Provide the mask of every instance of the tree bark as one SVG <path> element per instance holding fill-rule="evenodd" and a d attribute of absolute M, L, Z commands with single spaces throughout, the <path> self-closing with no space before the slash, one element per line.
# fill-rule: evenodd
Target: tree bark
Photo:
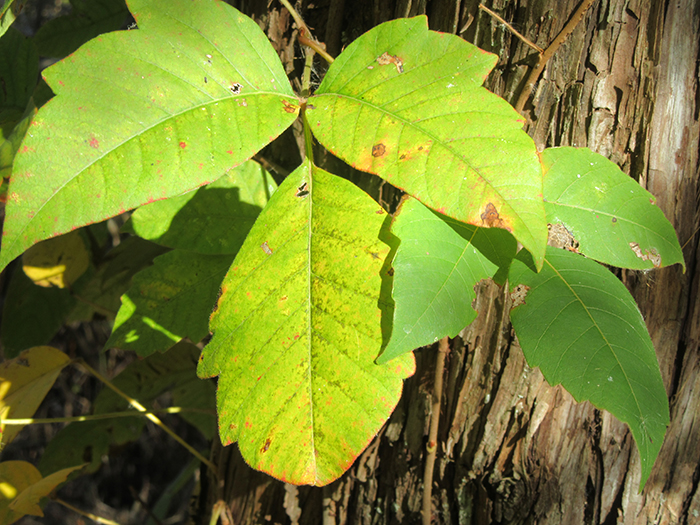
<path fill-rule="evenodd" d="M 654 342 L 671 406 L 671 421 L 660 456 L 642 493 L 638 493 L 640 466 L 635 444 L 625 424 L 585 402 L 578 405 L 562 387 L 548 385 L 538 370 L 528 367 L 508 320 L 508 294 L 491 282 L 479 284 L 476 304 L 480 316 L 453 341 L 446 367 L 432 502 L 434 523 L 477 524 L 497 523 L 520 524 L 696 523 L 700 514 L 700 297 L 697 271 L 700 162 L 700 78 L 700 4 L 695 0 L 597 0 L 545 69 L 525 107 L 526 128 L 539 148 L 562 145 L 587 146 L 609 158 L 653 193 L 684 246 L 687 273 L 677 266 L 649 272 L 622 271 L 620 275 L 638 302 Z M 367 524 L 419 522 L 433 373 L 436 347 L 417 350 L 418 373 L 405 382 L 404 396 L 389 421 L 347 474 L 326 488 L 289 487 L 247 467 L 234 447 L 215 447 L 214 458 L 220 463 L 224 486 L 205 485 L 201 519 L 219 496 L 228 503 L 235 523 Z M 344 44 L 379 23 L 400 16 L 428 15 L 431 29 L 454 33 L 501 57 L 486 87 L 514 103 L 538 55 L 470 0 L 356 0 L 305 1 L 300 12 L 334 55 Z M 486 4 L 543 49 L 551 43 L 580 3 L 576 0 L 496 0 Z M 255 15 L 289 64 L 294 39 L 280 5 L 263 0 L 238 6 Z"/>

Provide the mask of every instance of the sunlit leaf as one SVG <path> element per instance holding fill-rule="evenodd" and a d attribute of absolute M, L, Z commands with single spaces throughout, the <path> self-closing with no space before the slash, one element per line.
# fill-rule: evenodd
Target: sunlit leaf
<path fill-rule="evenodd" d="M 24 253 L 22 259 L 22 268 L 25 274 L 38 286 L 63 288 L 70 287 L 88 268 L 90 264 L 90 256 L 80 233 L 76 231 L 44 241 L 33 246 Z"/>
<path fill-rule="evenodd" d="M 0 419 L 7 419 L 28 418 L 32 417 L 63 368 L 71 361 L 66 354 L 52 347 L 43 346 L 29 349 L 21 353 L 17 358 L 6 361 L 0 364 Z M 9 443 L 19 432 L 24 427 L 20 425 L 4 425 L 0 420 L 1 440 L 3 445 Z"/>
<path fill-rule="evenodd" d="M 298 103 L 274 49 L 256 23 L 224 3 L 213 0 L 173 0 L 166 2 L 132 0 L 129 5 L 139 25 L 139 30 L 113 32 L 94 39 L 69 57 L 45 70 L 44 77 L 57 95 L 39 110 L 18 153 L 9 190 L 0 261 L 0 269 L 35 242 L 98 221 L 152 201 L 174 196 L 213 181 L 250 157 L 292 123 L 298 112 Z"/>
<path fill-rule="evenodd" d="M 477 248 L 481 245 L 488 247 L 497 241 L 499 249 L 491 250 L 489 254 L 499 258 L 515 254 L 516 243 L 512 236 L 503 230 L 478 228 L 446 218 L 430 210 L 415 199 L 408 199 L 401 206 L 392 226 L 392 231 L 401 241 L 393 263 L 393 296 L 395 307 L 392 338 L 377 362 L 382 363 L 404 353 L 434 342 L 445 336 L 453 337 L 476 318 L 476 311 L 470 306 L 476 297 L 474 287 L 479 281 L 493 276 L 499 266 L 485 257 Z"/>
<path fill-rule="evenodd" d="M 69 467 L 53 473 L 39 480 L 27 487 L 9 504 L 9 508 L 15 512 L 24 515 L 30 515 L 42 517 L 44 516 L 41 505 L 41 500 L 49 496 L 58 486 L 64 483 L 70 474 L 83 467 L 85 465 L 76 465 L 78 466 Z"/>
<path fill-rule="evenodd" d="M 312 132 L 325 147 L 358 169 L 375 173 L 442 214 L 481 227 L 499 227 L 509 230 L 541 263 L 546 243 L 546 225 L 542 199 L 542 171 L 533 140 L 522 130 L 523 120 L 507 102 L 480 86 L 496 63 L 498 57 L 480 50 L 457 36 L 429 31 L 426 17 L 390 21 L 374 28 L 350 44 L 330 67 L 315 95 L 309 99 L 308 116 Z"/>
<path fill-rule="evenodd" d="M 344 473 L 390 415 L 400 397 L 403 379 L 414 372 L 412 353 L 379 367 L 374 363 L 382 344 L 380 297 L 382 279 L 380 272 L 390 248 L 378 239 L 386 213 L 362 191 L 350 183 L 314 167 L 307 161 L 284 181 L 263 210 L 222 283 L 222 293 L 210 323 L 214 338 L 204 349 L 197 373 L 202 377 L 220 376 L 218 384 L 219 431 L 225 445 L 237 441 L 244 458 L 253 466 L 289 483 L 326 485 Z"/>
<path fill-rule="evenodd" d="M 115 321 L 112 334 L 106 344 L 106 348 L 115 347 L 134 351 L 144 357 L 156 352 L 163 352 L 185 337 L 196 343 L 209 333 L 208 327 L 209 315 L 215 304 L 219 287 L 233 259 L 232 255 L 206 255 L 180 250 L 174 250 L 155 259 L 154 265 L 137 274 L 130 289 L 121 299 L 122 304 Z"/>
<path fill-rule="evenodd" d="M 270 175 L 258 163 L 247 161 L 216 181 L 193 192 L 143 206 L 134 212 L 124 229 L 154 242 L 170 247 L 207 254 L 236 254 L 258 215 L 276 189 L 276 185 Z"/>
<path fill-rule="evenodd" d="M 9 525 L 22 518 L 24 514 L 18 511 L 13 510 L 10 505 L 15 498 L 25 489 L 38 482 L 42 479 L 41 473 L 30 463 L 23 461 L 18 461 L 5 461 L 0 463 L 0 522 L 4 525 Z"/>
<path fill-rule="evenodd" d="M 563 147 L 546 149 L 542 154 L 542 162 L 545 169 L 544 185 L 545 208 L 549 224 L 561 224 L 569 234 L 578 251 L 593 259 L 614 266 L 635 269 L 647 269 L 681 263 L 685 266 L 682 252 L 673 227 L 656 204 L 657 199 L 606 158 L 586 148 Z"/>
<path fill-rule="evenodd" d="M 578 401 L 589 400 L 597 407 L 608 411 L 620 420 L 628 424 L 637 444 L 642 464 L 641 487 L 646 481 L 662 444 L 669 418 L 668 402 L 655 351 L 643 319 L 633 299 L 623 284 L 609 271 L 598 263 L 567 251 L 549 247 L 547 252 L 545 264 L 540 273 L 536 273 L 519 259 L 513 261 L 509 278 L 513 306 L 511 319 L 529 366 L 538 366 L 551 385 L 562 384 Z"/>

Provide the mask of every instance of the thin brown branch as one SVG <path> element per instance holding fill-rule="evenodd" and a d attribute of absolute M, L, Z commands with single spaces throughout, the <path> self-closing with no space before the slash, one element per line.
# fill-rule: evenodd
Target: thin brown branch
<path fill-rule="evenodd" d="M 284 6 L 289 11 L 295 22 L 299 31 L 299 42 L 304 45 L 312 49 L 326 60 L 330 64 L 335 60 L 325 51 L 325 46 L 316 40 L 302 18 L 288 0 L 279 0 Z"/>
<path fill-rule="evenodd" d="M 522 41 L 529 46 L 541 54 L 544 53 L 544 50 L 528 39 L 523 35 L 516 30 L 516 29 L 497 14 L 482 4 L 479 4 L 479 8 L 487 13 L 494 18 L 507 27 L 507 29 Z"/>
<path fill-rule="evenodd" d="M 432 517 L 432 489 L 434 470 L 437 448 L 437 442 L 443 385 L 444 366 L 446 356 L 449 351 L 449 341 L 447 337 L 440 339 L 436 362 L 435 375 L 433 393 L 431 418 L 424 474 L 424 480 L 422 507 L 422 525 L 430 525 Z"/>
<path fill-rule="evenodd" d="M 547 63 L 584 17 L 586 12 L 596 0 L 584 0 L 574 13 L 569 21 L 545 51 L 540 54 L 537 64 L 531 71 L 526 80 L 522 90 L 514 106 L 517 112 L 521 113 L 535 85 Z"/>

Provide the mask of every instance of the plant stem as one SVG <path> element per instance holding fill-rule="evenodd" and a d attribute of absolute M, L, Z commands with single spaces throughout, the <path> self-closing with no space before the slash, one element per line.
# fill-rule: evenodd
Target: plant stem
<path fill-rule="evenodd" d="M 216 466 L 174 432 L 157 417 L 153 413 L 149 413 L 143 405 L 135 399 L 129 396 L 111 383 L 108 379 L 87 364 L 84 360 L 80 359 L 75 362 L 83 367 L 121 397 L 126 400 L 137 410 L 145 415 L 145 417 L 158 426 L 189 451 L 194 456 L 209 468 L 216 475 L 217 471 Z"/>
<path fill-rule="evenodd" d="M 311 73 L 313 65 L 313 60 L 315 52 L 312 48 L 306 54 L 305 60 L 305 64 L 303 73 L 302 78 L 302 87 L 301 96 L 304 98 L 308 98 L 310 94 Z"/>
<path fill-rule="evenodd" d="M 305 23 L 302 18 L 288 0 L 279 0 L 289 12 L 295 21 L 299 31 L 299 42 L 304 45 L 312 49 L 326 60 L 330 65 L 334 60 L 325 50 L 324 46 L 313 37 L 308 27 Z"/>
<path fill-rule="evenodd" d="M 504 25 L 505 25 L 508 30 L 526 44 L 541 54 L 545 51 L 520 33 L 500 16 L 482 4 L 479 4 L 478 8 L 484 11 Z"/>
<path fill-rule="evenodd" d="M 535 85 L 547 63 L 562 44 L 574 30 L 583 18 L 586 12 L 589 8 L 596 0 L 583 0 L 579 7 L 574 13 L 569 21 L 545 51 L 541 52 L 537 63 L 528 76 L 521 92 L 514 107 L 520 113 L 521 113 Z"/>
<path fill-rule="evenodd" d="M 81 515 L 98 523 L 109 525 L 120 525 L 119 523 L 112 520 L 95 515 L 81 510 L 71 505 L 63 500 L 59 498 L 55 498 L 52 500 L 75 512 Z"/>
<path fill-rule="evenodd" d="M 65 423 L 89 421 L 128 417 L 140 417 L 147 414 L 164 413 L 174 413 L 193 412 L 210 414 L 214 416 L 217 414 L 207 410 L 178 407 L 169 407 L 166 408 L 141 412 L 131 412 L 127 411 L 101 414 L 85 415 L 81 416 L 58 418 L 30 418 L 2 419 L 1 423 L 4 425 L 25 425 L 55 423 Z"/>
<path fill-rule="evenodd" d="M 434 467 L 437 449 L 437 442 L 443 385 L 444 366 L 446 356 L 449 351 L 449 341 L 447 336 L 440 340 L 437 355 L 434 381 L 431 418 L 424 474 L 424 483 L 422 507 L 422 525 L 430 525 L 432 516 L 432 490 Z"/>

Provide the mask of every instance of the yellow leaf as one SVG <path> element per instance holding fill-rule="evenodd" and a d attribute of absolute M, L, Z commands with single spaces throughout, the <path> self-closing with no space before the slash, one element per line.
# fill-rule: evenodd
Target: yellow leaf
<path fill-rule="evenodd" d="M 32 416 L 55 381 L 62 368 L 68 364 L 70 358 L 62 352 L 52 347 L 41 346 L 25 350 L 16 358 L 0 364 L 0 436 L 3 444 L 9 443 L 23 427 L 18 425 L 5 426 L 1 420 L 7 418 L 26 418 Z"/>
<path fill-rule="evenodd" d="M 25 515 L 10 508 L 10 505 L 16 497 L 33 484 L 41 481 L 42 477 L 39 471 L 32 464 L 22 461 L 7 461 L 0 463 L 0 498 L 0 523 L 7 525 L 15 522 Z"/>
<path fill-rule="evenodd" d="M 23 256 L 23 269 L 26 275 L 36 284 L 43 287 L 55 286 L 59 288 L 64 288 L 73 284 L 89 267 L 90 257 L 84 242 L 80 234 L 76 231 L 44 241 L 33 246 L 26 251 Z"/>

